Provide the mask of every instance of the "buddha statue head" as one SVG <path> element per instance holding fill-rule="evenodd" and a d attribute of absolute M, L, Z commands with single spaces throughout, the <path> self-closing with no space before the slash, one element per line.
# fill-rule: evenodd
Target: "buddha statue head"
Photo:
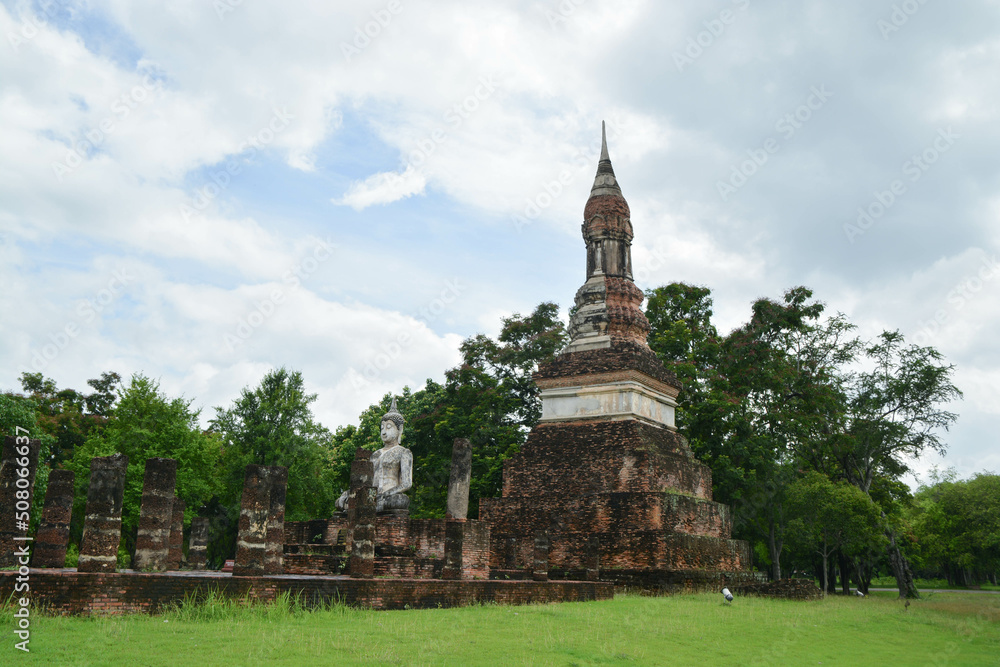
<path fill-rule="evenodd" d="M 384 448 L 389 448 L 400 445 L 403 433 L 404 419 L 403 415 L 398 411 L 395 397 L 393 397 L 391 406 L 388 412 L 383 415 L 381 423 L 380 435 Z"/>

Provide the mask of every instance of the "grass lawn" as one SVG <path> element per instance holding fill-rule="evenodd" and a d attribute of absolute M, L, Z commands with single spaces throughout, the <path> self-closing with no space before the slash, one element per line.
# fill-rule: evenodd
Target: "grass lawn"
<path fill-rule="evenodd" d="M 933 589 L 966 589 L 966 586 L 959 584 L 953 585 L 949 585 L 946 579 L 916 579 L 915 582 L 918 590 Z M 895 588 L 897 585 L 895 578 L 891 577 L 881 577 L 879 578 L 874 578 L 871 583 L 871 587 L 886 587 Z M 993 586 L 987 582 L 980 585 L 980 590 L 985 590 L 996 591 L 1000 590 L 1000 586 Z"/>
<path fill-rule="evenodd" d="M 251 665 L 729 665 L 1000 665 L 1000 595 L 934 594 L 913 602 L 907 611 L 893 594 L 876 594 L 867 598 L 835 597 L 809 603 L 739 597 L 730 607 L 716 594 L 663 597 L 618 596 L 612 601 L 512 607 L 494 606 L 414 611 L 375 612 L 339 607 L 307 613 L 279 606 L 236 609 L 223 603 L 191 606 L 158 616 L 90 617 L 55 617 L 36 615 L 32 617 L 30 655 L 14 649 L 12 610 L 0 611 L 5 645 L 0 646 L 0 665 L 224 665 L 228 667 Z"/>

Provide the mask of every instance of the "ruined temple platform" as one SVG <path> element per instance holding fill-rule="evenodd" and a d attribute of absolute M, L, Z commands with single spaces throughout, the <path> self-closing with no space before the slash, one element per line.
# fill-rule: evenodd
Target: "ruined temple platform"
<path fill-rule="evenodd" d="M 172 603 L 214 591 L 224 596 L 267 602 L 286 592 L 299 598 L 308 607 L 340 601 L 351 606 L 381 610 L 443 608 L 485 603 L 520 605 L 524 604 L 612 599 L 613 584 L 588 581 L 453 580 L 387 578 L 353 579 L 343 575 L 323 576 L 295 575 L 237 576 L 217 571 L 193 571 L 80 573 L 75 568 L 43 569 L 30 568 L 29 573 L 31 602 L 53 613 L 66 615 L 113 614 L 136 612 L 156 613 Z M 2 571 L 0 575 L 0 600 L 14 596 L 17 571 Z"/>

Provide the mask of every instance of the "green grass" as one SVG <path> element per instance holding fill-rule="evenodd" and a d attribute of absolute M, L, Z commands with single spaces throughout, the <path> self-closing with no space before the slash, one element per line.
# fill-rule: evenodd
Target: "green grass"
<path fill-rule="evenodd" d="M 918 590 L 931 589 L 951 589 L 955 590 L 966 589 L 967 587 L 961 584 L 949 585 L 946 579 L 914 579 Z M 882 588 L 886 587 L 895 588 L 897 583 L 894 577 L 881 577 L 872 579 L 871 586 L 873 587 Z M 980 585 L 980 590 L 990 590 L 995 591 L 1000 590 L 1000 586 L 995 586 L 986 582 Z"/>
<path fill-rule="evenodd" d="M 875 665 L 997 665 L 1000 658 L 1000 596 L 967 594 L 932 594 L 906 608 L 890 592 L 865 598 L 835 597 L 809 603 L 739 597 L 730 607 L 716 594 L 663 597 L 618 596 L 612 601 L 511 607 L 491 605 L 457 609 L 379 612 L 335 606 L 319 611 L 305 611 L 285 597 L 278 605 L 247 606 L 218 599 L 181 607 L 159 616 L 89 617 L 33 616 L 30 655 L 13 649 L 11 608 L 0 612 L 5 645 L 0 646 L 0 664 L 23 665 L 320 665 Z"/>

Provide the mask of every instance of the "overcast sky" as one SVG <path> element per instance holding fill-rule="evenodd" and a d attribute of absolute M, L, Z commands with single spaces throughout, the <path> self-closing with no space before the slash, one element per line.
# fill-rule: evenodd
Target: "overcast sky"
<path fill-rule="evenodd" d="M 319 419 L 330 428 L 349 423 L 386 392 L 419 387 L 457 363 L 459 342 L 473 333 L 497 333 L 501 317 L 553 300 L 566 311 L 585 276 L 582 213 L 596 169 L 602 119 L 607 121 L 611 159 L 633 215 L 635 280 L 642 289 L 681 280 L 711 287 L 722 333 L 746 321 L 751 300 L 805 284 L 833 311 L 845 312 L 867 338 L 889 328 L 938 349 L 957 367 L 956 382 L 965 393 L 944 461 L 963 474 L 1000 468 L 1000 353 L 995 342 L 1000 323 L 1000 179 L 1000 2 L 993 0 L 618 1 L 468 2 L 129 1 L 32 3 L 1 0 L 0 25 L 0 388 L 17 389 L 21 372 L 38 371 L 76 390 L 104 371 L 154 376 L 168 395 L 192 398 L 206 419 L 277 365 L 303 371 Z"/>

